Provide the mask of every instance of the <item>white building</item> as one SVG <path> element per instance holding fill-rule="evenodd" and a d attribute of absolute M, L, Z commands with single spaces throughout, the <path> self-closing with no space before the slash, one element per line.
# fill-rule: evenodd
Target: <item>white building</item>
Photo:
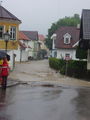
<path fill-rule="evenodd" d="M 76 47 L 73 46 L 79 41 L 79 32 L 80 30 L 76 27 L 60 27 L 52 36 L 51 38 L 53 43 L 52 44 L 52 57 L 54 57 L 62 59 L 71 59 L 76 60 Z"/>
<path fill-rule="evenodd" d="M 32 49 L 28 49 L 29 54 L 28 58 L 29 57 L 31 59 L 37 59 L 37 55 L 39 48 L 38 34 L 38 32 L 36 31 L 20 31 L 24 33 L 24 35 L 25 35 L 29 38 L 28 45 L 29 47 L 28 48 L 30 47 Z"/>
<path fill-rule="evenodd" d="M 23 61 L 27 61 L 31 59 L 37 59 L 37 53 L 39 49 L 38 34 L 38 32 L 36 31 L 20 31 L 19 34 L 19 39 L 18 44 L 19 42 L 18 48 L 19 49 L 14 51 L 16 55 L 16 56 L 15 60 L 17 61 L 21 61 L 19 62 Z"/>

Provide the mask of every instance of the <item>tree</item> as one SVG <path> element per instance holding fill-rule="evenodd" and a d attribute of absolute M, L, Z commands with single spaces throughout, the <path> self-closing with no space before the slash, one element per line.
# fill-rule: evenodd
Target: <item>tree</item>
<path fill-rule="evenodd" d="M 56 30 L 62 26 L 77 26 L 77 24 L 80 24 L 80 18 L 78 14 L 74 14 L 74 16 L 70 17 L 65 17 L 61 19 L 60 19 L 56 22 L 51 25 L 51 28 L 48 29 L 48 34 L 46 40 L 46 44 L 49 49 L 52 49 L 52 42 L 51 37 Z"/>
<path fill-rule="evenodd" d="M 81 59 L 87 59 L 87 50 L 79 48 L 79 45 L 76 50 L 76 58 Z"/>

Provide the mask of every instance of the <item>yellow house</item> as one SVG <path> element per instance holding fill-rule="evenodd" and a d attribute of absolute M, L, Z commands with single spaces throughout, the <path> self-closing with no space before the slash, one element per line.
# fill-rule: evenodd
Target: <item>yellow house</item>
<path fill-rule="evenodd" d="M 10 39 L 7 46 L 7 50 L 13 50 L 18 48 L 18 44 L 17 40 L 18 40 L 19 29 L 19 25 L 21 22 L 18 18 L 11 13 L 2 6 L 0 6 L 0 49 L 3 49 L 1 50 L 5 49 L 5 44 L 3 34 L 7 32 L 8 31 L 10 35 Z"/>
<path fill-rule="evenodd" d="M 14 49 L 15 51 L 18 47 L 18 43 L 19 31 L 19 25 L 21 22 L 21 20 L 20 20 L 15 16 L 7 10 L 2 6 L 0 4 L 0 50 L 5 50 L 6 48 L 6 42 L 4 40 L 4 33 L 7 33 L 7 30 L 10 35 L 10 40 L 8 41 L 7 48 L 7 52 L 10 56 L 10 65 L 11 69 L 13 69 L 15 65 L 15 56 Z"/>

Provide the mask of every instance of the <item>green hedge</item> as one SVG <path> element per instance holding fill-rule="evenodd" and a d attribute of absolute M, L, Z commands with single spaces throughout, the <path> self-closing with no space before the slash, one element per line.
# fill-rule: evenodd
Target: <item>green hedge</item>
<path fill-rule="evenodd" d="M 49 58 L 49 63 L 50 67 L 56 70 L 60 71 L 61 74 L 66 74 L 66 70 L 67 72 L 68 77 L 69 76 L 79 78 L 86 79 L 90 80 L 90 71 L 87 71 L 87 62 L 85 61 L 79 61 L 73 60 L 67 61 L 55 58 Z M 67 71 L 66 69 L 66 62 L 67 64 Z"/>

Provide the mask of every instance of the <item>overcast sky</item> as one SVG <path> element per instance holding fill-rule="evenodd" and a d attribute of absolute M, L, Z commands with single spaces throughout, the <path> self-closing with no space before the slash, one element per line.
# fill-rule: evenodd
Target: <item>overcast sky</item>
<path fill-rule="evenodd" d="M 90 0 L 1 0 L 3 1 L 2 6 L 4 7 L 16 16 L 22 21 L 22 24 L 20 26 L 20 30 L 28 30 L 33 31 L 31 30 L 38 31 L 40 35 L 41 34 L 47 35 L 47 32 L 50 27 L 52 23 L 56 22 L 57 20 L 66 16 L 72 16 L 76 13 L 79 13 L 77 14 L 81 15 L 82 9 L 90 9 Z"/>

